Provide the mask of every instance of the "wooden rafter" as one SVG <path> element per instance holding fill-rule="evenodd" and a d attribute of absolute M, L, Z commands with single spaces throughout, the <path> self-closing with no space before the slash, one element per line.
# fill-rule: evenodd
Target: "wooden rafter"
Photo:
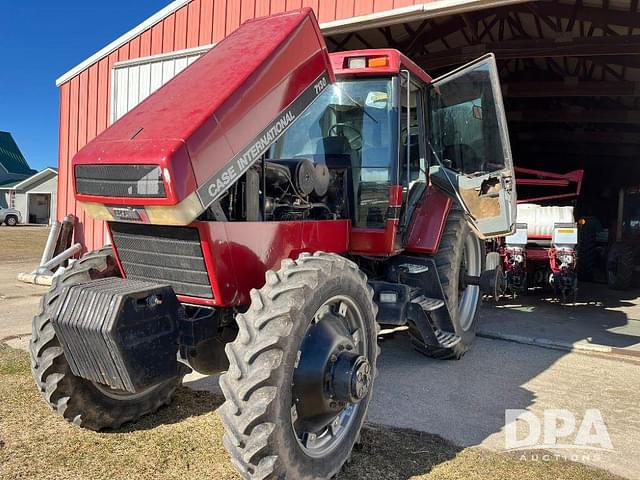
<path fill-rule="evenodd" d="M 521 142 L 529 142 L 542 141 L 554 143 L 566 143 L 611 144 L 617 145 L 622 144 L 640 145 L 640 136 L 638 132 L 607 132 L 581 131 L 577 130 L 569 131 L 562 131 L 547 129 L 537 129 L 516 133 L 512 133 L 512 137 Z"/>
<path fill-rule="evenodd" d="M 586 123 L 601 124 L 609 123 L 614 124 L 635 124 L 640 123 L 640 111 L 636 110 L 594 110 L 590 109 L 572 111 L 565 110 L 513 110 L 508 113 L 508 122 L 515 122 L 540 123 L 575 123 L 582 124 Z"/>
<path fill-rule="evenodd" d="M 494 52 L 498 58 L 503 60 L 519 58 L 548 58 L 569 56 L 576 57 L 608 57 L 617 58 L 621 56 L 640 57 L 640 35 L 632 36 L 606 37 L 575 38 L 558 41 L 553 39 L 539 40 L 513 40 L 495 43 L 487 43 L 467 46 L 453 49 L 443 52 L 434 53 L 424 57 L 419 56 L 415 60 L 433 69 L 465 63 L 487 52 Z"/>
<path fill-rule="evenodd" d="M 532 82 L 515 82 L 505 81 L 502 86 L 502 93 L 505 97 L 516 98 L 540 98 L 563 97 L 633 97 L 640 96 L 640 82 L 617 82 L 613 81 L 607 82 L 585 81 L 559 82 L 542 81 Z"/>
<path fill-rule="evenodd" d="M 640 26 L 640 14 L 637 10 L 623 11 L 602 8 L 582 6 L 576 9 L 574 5 L 555 2 L 533 2 L 535 3 L 517 4 L 506 7 L 511 11 L 535 13 L 542 19 L 546 18 L 548 22 L 552 23 L 549 17 L 565 18 L 591 22 L 597 25 L 612 25 L 626 27 L 636 27 Z"/>

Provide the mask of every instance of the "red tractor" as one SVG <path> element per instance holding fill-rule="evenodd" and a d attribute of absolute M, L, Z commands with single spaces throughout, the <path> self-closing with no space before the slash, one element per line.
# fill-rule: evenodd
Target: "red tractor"
<path fill-rule="evenodd" d="M 226 429 L 224 444 L 243 478 L 328 478 L 337 473 L 349 456 L 364 421 L 376 373 L 378 324 L 408 325 L 416 349 L 438 358 L 461 358 L 474 339 L 484 253 L 481 239 L 512 231 L 515 199 L 509 142 L 495 61 L 490 54 L 435 81 L 398 51 L 389 49 L 342 52 L 329 55 L 312 11 L 307 9 L 248 22 L 84 147 L 72 160 L 75 195 L 90 216 L 107 221 L 112 244 L 75 261 L 44 296 L 41 312 L 34 318 L 31 352 L 34 379 L 50 407 L 67 420 L 90 429 L 116 428 L 166 404 L 190 368 L 206 374 L 225 372 L 219 379 L 226 401 L 219 412 Z M 467 143 L 464 133 L 469 122 L 479 122 L 483 136 Z"/>

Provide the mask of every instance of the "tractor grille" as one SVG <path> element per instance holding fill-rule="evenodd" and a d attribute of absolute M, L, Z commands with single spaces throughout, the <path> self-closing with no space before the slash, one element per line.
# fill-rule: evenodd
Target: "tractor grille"
<path fill-rule="evenodd" d="M 153 165 L 79 165 L 75 166 L 76 189 L 79 194 L 116 197 L 159 198 L 165 197 L 165 190 L 160 168 Z"/>
<path fill-rule="evenodd" d="M 198 231 L 192 228 L 120 223 L 111 222 L 110 227 L 113 241 L 127 278 L 170 284 L 177 294 L 206 298 L 213 298 L 212 291 L 202 252 Z"/>

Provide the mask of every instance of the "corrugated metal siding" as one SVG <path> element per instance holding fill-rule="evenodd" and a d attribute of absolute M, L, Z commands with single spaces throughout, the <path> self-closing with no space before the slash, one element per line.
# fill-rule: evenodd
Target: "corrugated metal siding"
<path fill-rule="evenodd" d="M 59 174 L 57 218 L 61 218 L 69 212 L 78 216 L 79 222 L 75 238 L 89 250 L 100 247 L 104 243 L 105 230 L 102 222 L 95 222 L 86 216 L 73 197 L 72 173 L 69 164 L 73 155 L 89 141 L 108 126 L 112 118 L 109 103 L 112 97 L 111 80 L 113 65 L 117 62 L 206 45 L 219 41 L 234 30 L 247 19 L 281 12 L 306 6 L 312 7 L 320 21 L 324 22 L 393 9 L 407 5 L 424 3 L 423 1 L 403 0 L 193 0 L 106 57 L 95 63 L 60 87 Z M 146 87 L 138 81 L 137 94 L 127 78 L 127 88 L 131 95 L 127 94 L 127 105 L 146 93 Z M 171 67 L 167 66 L 167 75 Z"/>

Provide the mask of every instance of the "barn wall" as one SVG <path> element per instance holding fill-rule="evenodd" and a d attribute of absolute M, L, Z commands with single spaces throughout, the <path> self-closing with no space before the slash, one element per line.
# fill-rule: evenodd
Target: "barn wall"
<path fill-rule="evenodd" d="M 60 86 L 59 177 L 57 216 L 59 220 L 68 213 L 74 213 L 80 220 L 76 232 L 76 240 L 90 250 L 103 244 L 105 232 L 103 223 L 94 221 L 86 215 L 73 199 L 72 176 L 69 166 L 72 156 L 89 141 L 109 125 L 111 117 L 110 107 L 112 67 L 116 62 L 205 45 L 219 41 L 248 19 L 308 6 L 313 8 L 320 22 L 324 22 L 393 9 L 409 5 L 424 3 L 424 1 L 404 0 L 193 0 L 106 57 L 98 61 L 65 83 Z"/>

